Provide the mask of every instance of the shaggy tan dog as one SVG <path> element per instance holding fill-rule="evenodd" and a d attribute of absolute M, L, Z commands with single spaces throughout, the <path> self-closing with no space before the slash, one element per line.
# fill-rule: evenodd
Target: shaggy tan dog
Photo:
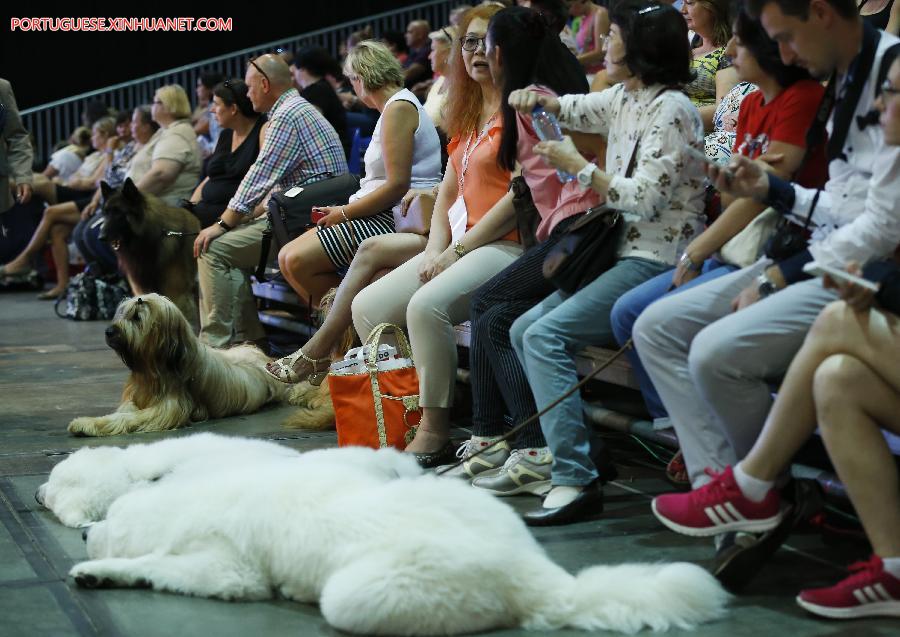
<path fill-rule="evenodd" d="M 217 350 L 199 342 L 181 312 L 169 299 L 154 293 L 126 300 L 119 307 L 111 324 L 106 330 L 106 341 L 121 357 L 131 373 L 124 390 L 121 404 L 115 413 L 106 416 L 76 418 L 68 426 L 69 432 L 80 435 L 99 436 L 174 429 L 192 422 L 254 412 L 269 402 L 284 400 L 291 402 L 292 388 L 270 377 L 263 368 L 268 359 L 262 351 L 251 345 L 240 345 L 227 350 Z"/>

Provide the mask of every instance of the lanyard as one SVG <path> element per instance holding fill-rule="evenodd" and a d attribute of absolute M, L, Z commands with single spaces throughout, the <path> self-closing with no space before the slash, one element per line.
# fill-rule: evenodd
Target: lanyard
<path fill-rule="evenodd" d="M 476 138 L 474 145 L 472 145 L 472 140 L 474 136 L 474 130 L 469 136 L 462 157 L 460 174 L 458 177 L 458 196 L 462 196 L 464 183 L 465 174 L 468 168 L 470 158 L 480 143 L 486 139 L 491 126 L 497 115 L 493 115 L 486 123 L 480 134 Z"/>

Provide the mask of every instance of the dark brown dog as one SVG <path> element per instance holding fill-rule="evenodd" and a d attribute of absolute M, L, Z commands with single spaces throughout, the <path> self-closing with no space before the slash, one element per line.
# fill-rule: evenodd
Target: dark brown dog
<path fill-rule="evenodd" d="M 197 266 L 192 251 L 193 242 L 200 229 L 200 221 L 186 210 L 169 206 L 153 195 L 141 193 L 129 178 L 119 190 L 112 189 L 106 182 L 101 183 L 104 219 L 99 238 L 108 242 L 117 255 L 120 268 L 125 275 L 135 296 L 155 292 L 170 298 L 193 326 L 197 324 L 198 312 L 195 293 Z"/>

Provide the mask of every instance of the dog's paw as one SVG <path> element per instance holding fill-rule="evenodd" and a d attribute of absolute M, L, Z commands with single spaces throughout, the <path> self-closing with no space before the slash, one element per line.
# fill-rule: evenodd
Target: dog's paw
<path fill-rule="evenodd" d="M 87 417 L 80 417 L 72 420 L 69 424 L 67 429 L 70 434 L 77 436 L 93 436 L 97 435 L 96 419 Z"/>

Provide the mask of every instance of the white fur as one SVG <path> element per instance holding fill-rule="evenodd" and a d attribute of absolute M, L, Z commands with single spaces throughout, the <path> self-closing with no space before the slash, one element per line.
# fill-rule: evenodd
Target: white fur
<path fill-rule="evenodd" d="M 502 502 L 461 482 L 428 476 L 405 477 L 419 472 L 406 455 L 390 450 L 343 449 L 303 454 L 309 461 L 278 459 L 244 464 L 217 473 L 180 472 L 140 490 L 123 494 L 109 508 L 106 520 L 91 527 L 86 545 L 91 560 L 77 565 L 70 572 L 81 586 L 150 586 L 158 590 L 228 599 L 266 599 L 275 594 L 301 602 L 318 603 L 325 618 L 335 628 L 359 634 L 444 635 L 518 626 L 538 630 L 572 627 L 633 632 L 645 628 L 687 627 L 722 616 L 728 596 L 708 573 L 691 564 L 598 566 L 572 576 L 550 560 L 512 509 Z"/>

